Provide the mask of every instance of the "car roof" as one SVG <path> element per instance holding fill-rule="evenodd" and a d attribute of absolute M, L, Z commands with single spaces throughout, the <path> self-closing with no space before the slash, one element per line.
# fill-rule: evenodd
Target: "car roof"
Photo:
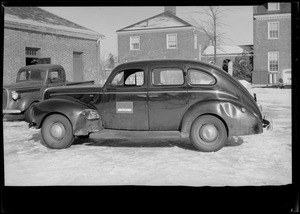
<path fill-rule="evenodd" d="M 188 64 L 196 64 L 200 66 L 202 65 L 203 66 L 207 67 L 220 69 L 220 68 L 212 64 L 197 60 L 183 59 L 154 59 L 150 60 L 140 60 L 128 62 L 123 63 L 117 66 L 116 68 L 120 69 L 124 67 L 131 66 L 139 66 L 149 64 L 177 64 L 175 63 L 183 64 L 181 63 Z"/>
<path fill-rule="evenodd" d="M 56 64 L 33 64 L 35 65 L 30 65 L 22 67 L 20 70 L 26 70 L 35 69 L 48 70 L 54 68 L 64 68 L 60 65 Z"/>

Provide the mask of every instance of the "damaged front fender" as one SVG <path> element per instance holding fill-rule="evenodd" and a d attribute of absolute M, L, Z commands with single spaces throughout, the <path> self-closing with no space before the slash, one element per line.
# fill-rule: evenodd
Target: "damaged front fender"
<path fill-rule="evenodd" d="M 75 124 L 73 124 L 73 132 L 75 136 L 83 136 L 93 132 L 99 132 L 102 128 L 103 130 L 102 121 L 99 115 L 95 110 L 90 109 L 86 109 L 82 111 Z"/>

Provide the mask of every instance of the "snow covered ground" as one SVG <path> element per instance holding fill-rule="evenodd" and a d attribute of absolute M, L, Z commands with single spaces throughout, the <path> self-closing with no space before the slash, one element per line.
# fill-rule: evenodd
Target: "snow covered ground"
<path fill-rule="evenodd" d="M 215 153 L 204 153 L 196 151 L 187 139 L 181 139 L 177 132 L 158 132 L 154 133 L 136 132 L 126 132 L 106 131 L 100 134 L 92 134 L 90 139 L 82 140 L 77 139 L 70 148 L 62 150 L 52 150 L 40 145 L 41 138 L 40 131 L 27 128 L 27 123 L 22 121 L 8 122 L 3 122 L 5 182 L 5 186 L 35 186 L 68 185 L 157 185 L 212 186 L 238 186 L 283 185 L 292 183 L 291 144 L 291 89 L 275 89 L 247 88 L 252 94 L 256 92 L 258 101 L 263 105 L 263 114 L 273 119 L 274 126 L 272 131 L 267 131 L 258 135 L 241 136 L 230 138 L 227 142 L 227 146 Z"/>

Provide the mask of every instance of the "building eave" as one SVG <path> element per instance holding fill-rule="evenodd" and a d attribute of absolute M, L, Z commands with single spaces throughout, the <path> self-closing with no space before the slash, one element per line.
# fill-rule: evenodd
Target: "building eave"
<path fill-rule="evenodd" d="M 118 31 L 115 33 L 120 34 L 125 34 L 142 33 L 151 33 L 159 31 L 163 31 L 178 30 L 183 30 L 192 29 L 195 27 L 191 26 L 182 26 L 178 27 L 172 27 L 156 28 L 146 29 L 134 30 Z"/>
<path fill-rule="evenodd" d="M 183 26 L 178 26 L 181 27 L 188 27 L 192 26 L 192 25 L 179 17 L 167 11 L 164 12 L 149 18 L 143 20 L 131 25 L 116 31 L 117 33 L 120 32 L 127 31 L 131 31 L 126 29 L 128 29 L 133 28 L 131 27 L 135 27 L 134 26 L 147 21 L 158 17 L 161 16 L 166 15 L 171 17 L 175 19 L 179 22 L 180 22 L 185 25 Z M 147 29 L 134 29 L 137 30 L 149 30 Z M 153 28 L 148 28 L 151 29 L 155 29 Z M 175 27 L 177 26 L 173 26 L 171 27 Z"/>
<path fill-rule="evenodd" d="M 33 31 L 42 33 L 53 34 L 83 39 L 92 40 L 96 40 L 96 41 L 100 38 L 104 38 L 105 36 L 99 33 L 92 31 L 83 29 L 79 29 L 62 26 L 45 24 L 43 23 L 39 23 L 29 20 L 24 20 L 16 18 L 10 17 L 5 17 L 4 24 L 4 28 L 11 28 L 16 29 Z"/>
<path fill-rule="evenodd" d="M 277 14 L 268 14 L 260 15 L 256 15 L 252 16 L 255 18 L 253 19 L 262 20 L 277 19 L 291 18 L 291 13 L 279 13 Z"/>

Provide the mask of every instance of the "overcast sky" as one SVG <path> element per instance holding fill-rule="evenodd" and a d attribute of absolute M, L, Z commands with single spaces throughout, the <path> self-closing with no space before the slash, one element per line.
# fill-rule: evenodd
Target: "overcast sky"
<path fill-rule="evenodd" d="M 110 53 L 117 55 L 117 36 L 116 31 L 133 24 L 156 15 L 164 11 L 164 7 L 152 7 L 148 6 L 146 7 L 42 7 L 43 9 L 67 19 L 84 27 L 103 34 L 106 38 L 101 41 L 101 55 L 106 56 Z M 244 45 L 253 44 L 253 6 L 228 6 L 226 7 L 221 7 L 225 9 L 224 18 L 222 18 L 222 22 L 226 25 L 219 30 L 225 33 L 226 38 L 223 42 L 223 45 Z M 190 7 L 183 6 L 185 7 L 176 7 L 176 11 L 178 16 L 183 18 L 187 18 L 191 15 L 191 11 L 199 10 L 198 6 Z"/>

